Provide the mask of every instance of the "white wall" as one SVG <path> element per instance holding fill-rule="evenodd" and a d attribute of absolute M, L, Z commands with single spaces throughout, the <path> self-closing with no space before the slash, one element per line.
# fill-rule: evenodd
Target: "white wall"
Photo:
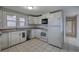
<path fill-rule="evenodd" d="M 68 39 L 65 37 L 64 41 L 72 45 L 79 47 L 79 7 L 67 7 L 63 9 L 64 11 L 64 17 L 68 16 L 72 16 L 77 15 L 77 38 L 72 39 Z M 66 20 L 66 19 L 65 18 L 65 20 Z M 66 23 L 65 24 L 66 26 Z M 68 40 L 68 41 L 67 42 L 67 40 Z"/>

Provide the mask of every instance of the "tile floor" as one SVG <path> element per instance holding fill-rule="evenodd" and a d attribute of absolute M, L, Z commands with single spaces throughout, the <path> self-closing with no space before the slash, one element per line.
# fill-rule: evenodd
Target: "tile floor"
<path fill-rule="evenodd" d="M 66 50 L 60 49 L 50 45 L 49 44 L 38 39 L 32 39 L 30 40 L 25 42 L 21 44 L 15 46 L 2 51 L 3 52 L 66 52 Z"/>
<path fill-rule="evenodd" d="M 77 41 L 78 39 L 74 37 L 71 37 L 67 36 L 65 40 L 63 41 L 65 41 L 64 44 L 64 49 L 65 49 L 70 52 L 79 52 L 79 47 L 77 45 L 78 42 Z M 66 43 L 66 44 L 65 45 L 65 43 Z"/>

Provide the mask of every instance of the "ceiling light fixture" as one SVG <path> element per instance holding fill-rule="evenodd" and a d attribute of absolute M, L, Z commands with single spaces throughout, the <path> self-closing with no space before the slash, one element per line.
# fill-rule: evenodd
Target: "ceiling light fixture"
<path fill-rule="evenodd" d="M 33 10 L 33 6 L 28 6 L 27 8 L 31 10 L 32 8 Z"/>

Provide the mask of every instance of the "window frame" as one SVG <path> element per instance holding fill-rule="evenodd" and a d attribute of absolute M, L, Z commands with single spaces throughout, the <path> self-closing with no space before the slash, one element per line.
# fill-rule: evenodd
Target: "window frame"
<path fill-rule="evenodd" d="M 6 27 L 9 28 L 16 28 L 17 26 L 17 16 L 15 15 L 7 14 L 6 19 L 7 17 L 6 22 Z M 8 26 L 8 22 L 15 22 L 15 25 L 13 26 Z M 13 17 L 14 16 L 16 17 L 14 19 L 16 20 L 12 20 L 11 20 L 7 18 L 8 16 Z M 12 18 L 12 19 L 13 19 L 13 18 Z"/>
<path fill-rule="evenodd" d="M 26 23 L 26 18 L 24 17 L 19 17 L 19 27 L 25 27 Z M 25 21 L 20 21 L 20 18 L 23 18 L 24 20 Z M 21 26 L 21 23 L 24 23 L 24 26 Z"/>

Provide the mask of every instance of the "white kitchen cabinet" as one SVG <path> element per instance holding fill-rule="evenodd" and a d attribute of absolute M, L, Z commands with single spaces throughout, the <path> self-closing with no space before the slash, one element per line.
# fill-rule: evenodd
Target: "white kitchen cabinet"
<path fill-rule="evenodd" d="M 34 34 L 37 39 L 38 37 L 38 29 L 35 29 L 35 34 Z"/>
<path fill-rule="evenodd" d="M 50 14 L 48 13 L 44 14 L 41 16 L 42 19 L 47 18 L 49 18 Z"/>
<path fill-rule="evenodd" d="M 50 17 L 50 13 L 46 13 L 46 18 L 49 18 Z"/>
<path fill-rule="evenodd" d="M 43 18 L 41 19 L 46 18 L 46 14 L 43 14 L 41 17 Z"/>
<path fill-rule="evenodd" d="M 41 24 L 41 17 L 34 17 L 30 16 L 29 19 L 29 24 Z"/>
<path fill-rule="evenodd" d="M 16 32 L 10 32 L 9 35 L 9 46 L 11 46 L 20 42 L 20 35 L 18 31 Z"/>
<path fill-rule="evenodd" d="M 37 22 L 38 18 L 36 17 L 34 17 L 30 16 L 29 23 L 30 24 L 37 24 L 38 20 Z"/>
<path fill-rule="evenodd" d="M 38 19 L 37 20 L 37 24 L 41 24 L 41 16 L 37 17 Z"/>
<path fill-rule="evenodd" d="M 7 33 L 2 33 L 1 38 L 1 49 L 5 49 L 5 48 L 9 47 L 9 34 Z"/>
<path fill-rule="evenodd" d="M 32 29 L 31 34 L 31 38 L 37 37 L 35 38 L 40 38 L 40 31 L 41 33 L 40 29 Z"/>
<path fill-rule="evenodd" d="M 17 44 L 26 40 L 26 31 L 18 31 L 14 32 L 10 32 L 9 35 L 9 46 L 11 46 Z"/>
<path fill-rule="evenodd" d="M 36 17 L 35 16 L 33 20 L 35 25 L 36 23 L 37 25 L 38 20 L 37 22 L 38 18 Z"/>
<path fill-rule="evenodd" d="M 40 16 L 38 17 L 34 17 L 34 20 L 35 24 L 41 24 L 41 17 Z"/>
<path fill-rule="evenodd" d="M 31 38 L 34 38 L 36 34 L 36 29 L 32 29 L 31 32 Z"/>
<path fill-rule="evenodd" d="M 35 22 L 34 21 L 34 17 L 30 16 L 29 17 L 29 22 L 28 20 L 29 24 L 34 24 Z"/>
<path fill-rule="evenodd" d="M 40 35 L 41 31 L 42 30 L 38 29 L 37 28 L 35 36 L 38 38 L 42 37 Z"/>

